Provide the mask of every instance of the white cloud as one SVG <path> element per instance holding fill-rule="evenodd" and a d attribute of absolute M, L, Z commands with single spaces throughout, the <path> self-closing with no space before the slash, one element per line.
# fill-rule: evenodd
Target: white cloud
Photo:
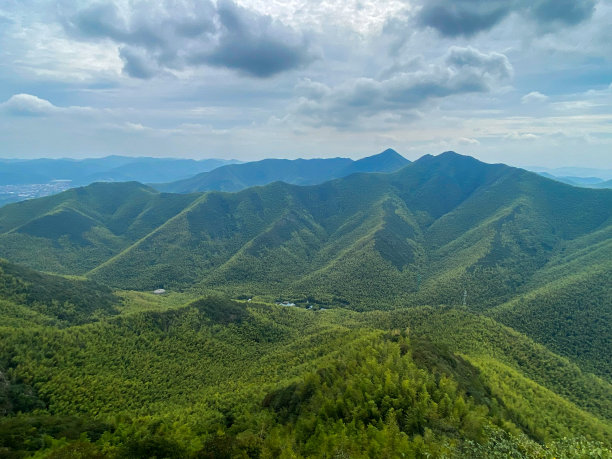
<path fill-rule="evenodd" d="M 458 139 L 458 143 L 462 145 L 479 145 L 480 143 L 477 139 L 473 138 L 462 137 Z"/>
<path fill-rule="evenodd" d="M 39 117 L 55 115 L 77 115 L 81 116 L 85 114 L 93 114 L 96 110 L 89 107 L 74 106 L 64 107 L 60 107 L 53 104 L 49 101 L 38 97 L 34 95 L 21 93 L 13 95 L 5 102 L 0 105 L 3 111 L 10 115 L 28 117 Z"/>
<path fill-rule="evenodd" d="M 22 116 L 46 116 L 58 111 L 58 108 L 46 100 L 29 94 L 16 94 L 5 102 L 1 104 L 2 109 L 7 113 L 11 115 Z"/>
<path fill-rule="evenodd" d="M 542 103 L 546 102 L 549 98 L 545 95 L 537 91 L 533 91 L 525 95 L 521 98 L 521 103 L 523 104 Z"/>

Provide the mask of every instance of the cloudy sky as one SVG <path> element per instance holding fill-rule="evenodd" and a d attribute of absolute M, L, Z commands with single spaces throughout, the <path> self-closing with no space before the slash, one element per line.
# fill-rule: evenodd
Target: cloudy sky
<path fill-rule="evenodd" d="M 348 156 L 356 158 L 392 147 L 410 159 L 447 150 L 473 155 L 483 160 L 518 165 L 612 167 L 612 0 L 163 0 L 153 1 L 131 0 L 1 0 L 0 5 L 0 157 L 85 157 L 111 154 L 242 159 Z"/>

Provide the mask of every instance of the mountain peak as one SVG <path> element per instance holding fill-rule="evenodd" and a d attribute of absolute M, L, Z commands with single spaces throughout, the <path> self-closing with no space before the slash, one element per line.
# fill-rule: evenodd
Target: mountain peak
<path fill-rule="evenodd" d="M 378 154 L 362 158 L 354 162 L 351 168 L 352 171 L 357 172 L 368 172 L 372 171 L 383 172 L 393 172 L 410 163 L 410 161 L 405 158 L 393 149 L 389 148 Z"/>
<path fill-rule="evenodd" d="M 401 156 L 397 151 L 391 148 L 388 148 L 386 149 L 380 153 L 373 156 Z"/>
<path fill-rule="evenodd" d="M 448 165 L 453 164 L 457 165 L 462 164 L 468 165 L 485 164 L 480 161 L 470 156 L 460 154 L 454 151 L 446 151 L 437 155 L 427 154 L 418 159 L 415 163 L 427 164 L 431 164 Z"/>
<path fill-rule="evenodd" d="M 451 150 L 440 153 L 440 154 L 436 156 L 443 157 L 459 157 L 464 156 L 466 155 L 462 155 L 454 151 Z"/>

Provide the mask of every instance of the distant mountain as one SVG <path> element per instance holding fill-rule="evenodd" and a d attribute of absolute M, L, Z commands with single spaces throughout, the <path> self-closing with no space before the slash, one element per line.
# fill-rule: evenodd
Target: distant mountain
<path fill-rule="evenodd" d="M 355 161 L 347 158 L 313 159 L 299 159 L 295 160 L 277 159 L 268 159 L 240 164 L 226 165 L 206 173 L 199 174 L 191 178 L 170 183 L 151 185 L 163 192 L 186 193 L 215 190 L 220 191 L 238 191 L 252 186 L 268 184 L 277 181 L 299 185 L 314 185 L 336 178 L 344 177 L 357 172 L 393 172 L 411 163 L 392 149 L 388 149 L 381 153 Z"/>
<path fill-rule="evenodd" d="M 606 181 L 600 178 L 596 177 L 561 177 L 553 175 L 547 172 L 540 172 L 539 174 L 544 177 L 557 181 L 571 185 L 589 188 L 612 188 L 612 180 Z"/>
<path fill-rule="evenodd" d="M 69 159 L 0 160 L 0 185 L 15 185 L 48 183 L 54 180 L 70 180 L 74 186 L 89 184 L 98 181 L 131 181 L 150 182 L 174 180 L 187 177 L 196 173 L 209 171 L 219 166 L 237 162 L 233 160 L 209 159 L 199 160 L 164 158 L 109 156 L 102 158 L 92 158 L 79 160 Z"/>
<path fill-rule="evenodd" d="M 356 310 L 424 305 L 460 305 L 490 315 L 573 358 L 587 369 L 612 378 L 609 343 L 605 329 L 611 325 L 612 287 L 609 277 L 612 267 L 612 191 L 578 188 L 555 182 L 526 171 L 499 164 L 493 166 L 449 151 L 437 156 L 426 156 L 391 174 L 355 174 L 318 185 L 304 187 L 278 182 L 233 193 L 166 194 L 136 183 L 97 184 L 48 197 L 6 206 L 0 210 L 0 256 L 41 270 L 84 275 L 107 285 L 128 289 L 186 289 L 299 301 L 329 306 L 346 306 Z M 598 326 L 593 325 L 593 317 L 601 318 Z"/>
<path fill-rule="evenodd" d="M 595 183 L 597 184 L 592 185 L 593 188 L 601 188 L 599 189 L 608 188 L 612 188 L 612 180 L 608 180 L 604 182 Z"/>
<path fill-rule="evenodd" d="M 547 173 L 556 177 L 565 177 L 588 178 L 590 177 L 602 180 L 608 180 L 612 179 L 612 169 L 576 167 L 544 168 L 546 167 L 526 167 L 528 170 L 539 173 Z"/>

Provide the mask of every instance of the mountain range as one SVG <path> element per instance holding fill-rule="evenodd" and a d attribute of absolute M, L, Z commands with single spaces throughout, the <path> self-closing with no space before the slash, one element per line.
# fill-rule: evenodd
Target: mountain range
<path fill-rule="evenodd" d="M 539 174 L 545 177 L 571 185 L 576 186 L 590 188 L 612 188 L 612 180 L 606 180 L 596 177 L 585 177 L 563 176 L 556 176 L 546 172 L 540 172 Z"/>
<path fill-rule="evenodd" d="M 588 369 L 609 373 L 611 360 L 599 352 L 605 344 L 597 337 L 609 323 L 612 247 L 612 191 L 574 188 L 513 167 L 484 164 L 472 158 L 448 152 L 435 157 L 426 156 L 396 172 L 387 174 L 360 173 L 312 186 L 299 186 L 278 182 L 233 193 L 167 194 L 137 183 L 99 183 L 53 196 L 6 206 L 0 210 L 0 256 L 38 270 L 85 276 L 112 287 L 133 290 L 150 290 L 161 287 L 175 290 L 218 291 L 237 296 L 283 299 L 359 310 L 404 305 L 463 304 L 499 317 L 525 331 L 530 327 L 520 321 L 530 314 L 535 323 L 546 296 L 550 319 L 545 326 L 553 328 L 555 337 L 539 338 L 553 343 L 564 342 L 563 352 L 582 356 Z M 594 310 L 566 316 L 561 311 L 573 307 L 567 292 L 588 291 Z M 594 313 L 606 318 L 596 327 L 588 324 Z M 536 327 L 531 331 L 535 337 L 543 329 Z"/>
<path fill-rule="evenodd" d="M 355 161 L 347 158 L 313 159 L 298 159 L 294 160 L 280 159 L 268 159 L 240 164 L 234 164 L 222 166 L 211 171 L 202 173 L 186 179 L 164 184 L 157 184 L 151 185 L 160 191 L 178 193 L 188 193 L 214 190 L 221 191 L 238 191 L 253 186 L 264 185 L 277 181 L 299 185 L 310 185 L 319 184 L 332 179 L 347 176 L 357 172 L 393 172 L 411 163 L 392 149 L 388 149 L 378 154 Z"/>
<path fill-rule="evenodd" d="M 217 167 L 234 162 L 234 160 L 209 159 L 199 160 L 164 158 L 110 156 L 100 158 L 91 158 L 79 160 L 71 159 L 54 159 L 12 160 L 0 159 L 0 185 L 44 184 L 57 180 L 70 180 L 74 186 L 85 185 L 100 181 L 118 182 L 125 181 L 156 182 L 170 179 L 175 180 L 188 177 L 197 173 L 209 171 Z"/>
<path fill-rule="evenodd" d="M 386 457 L 384 452 L 401 450 L 412 456 L 483 457 L 567 457 L 609 453 L 612 440 L 612 190 L 579 188 L 501 164 L 486 164 L 450 151 L 403 165 L 394 152 L 388 151 L 361 162 L 337 159 L 336 178 L 319 184 L 314 163 L 281 162 L 278 175 L 266 161 L 219 167 L 227 172 L 201 175 L 198 183 L 218 184 L 223 176 L 240 189 L 260 179 L 264 184 L 233 191 L 167 193 L 137 182 L 98 183 L 0 208 L 0 257 L 0 297 L 0 452 L 22 456 L 43 450 L 58 457 L 244 457 L 262 455 Z M 299 176 L 308 186 L 273 180 L 279 175 Z M 164 287 L 164 296 L 149 292 Z"/>

